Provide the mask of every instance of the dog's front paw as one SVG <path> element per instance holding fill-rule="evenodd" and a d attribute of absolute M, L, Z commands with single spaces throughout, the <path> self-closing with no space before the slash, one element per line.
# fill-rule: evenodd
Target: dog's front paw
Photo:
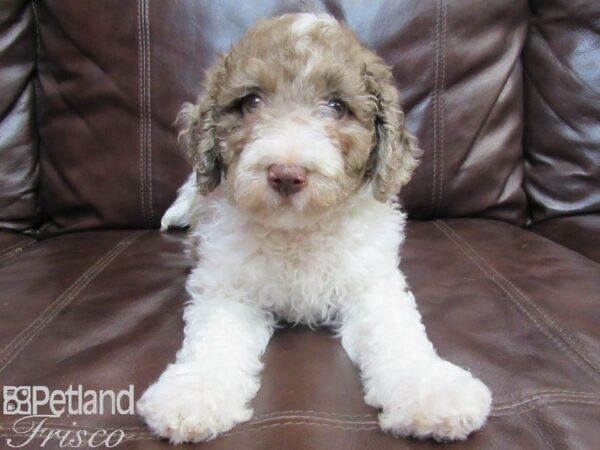
<path fill-rule="evenodd" d="M 465 370 L 446 361 L 442 361 L 432 372 L 427 374 L 413 391 L 406 398 L 397 400 L 398 404 L 384 406 L 383 410 L 379 417 L 379 421 L 383 430 L 396 435 L 409 436 L 421 439 L 431 438 L 437 441 L 448 441 L 463 440 L 472 432 L 482 427 L 485 422 L 490 410 L 492 398 L 489 390 L 486 385 Z"/>
<path fill-rule="evenodd" d="M 146 421 L 153 433 L 161 437 L 167 438 L 174 444 L 185 442 L 198 442 L 212 439 L 219 434 L 229 430 L 239 423 L 249 420 L 252 415 L 252 410 L 232 392 L 228 393 L 221 386 L 208 386 L 199 379 L 190 375 L 169 377 L 166 373 L 161 378 L 147 389 L 137 403 L 137 411 Z"/>

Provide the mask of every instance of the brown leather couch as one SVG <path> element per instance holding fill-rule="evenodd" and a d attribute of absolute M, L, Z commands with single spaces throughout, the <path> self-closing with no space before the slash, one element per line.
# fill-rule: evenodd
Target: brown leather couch
<path fill-rule="evenodd" d="M 431 338 L 443 356 L 469 369 L 493 389 L 494 409 L 486 427 L 463 443 L 449 444 L 446 448 L 489 449 L 600 449 L 600 3 L 596 0 L 464 0 L 330 1 L 321 5 L 355 29 L 364 41 L 393 65 L 410 126 L 418 135 L 426 154 L 413 180 L 400 195 L 411 217 L 401 263 L 421 309 Z M 49 0 L 3 1 L 0 12 L 0 384 L 66 389 L 70 384 L 92 389 L 123 389 L 133 384 L 137 398 L 173 358 L 182 338 L 183 285 L 191 263 L 183 252 L 184 233 L 161 234 L 156 227 L 189 169 L 177 146 L 173 121 L 180 104 L 197 96 L 203 69 L 256 19 L 303 8 L 302 2 L 285 1 Z M 255 419 L 200 447 L 208 449 L 345 449 L 430 448 L 435 444 L 392 438 L 378 430 L 375 411 L 364 405 L 358 375 L 337 341 L 326 332 L 291 327 L 277 332 L 266 353 L 262 387 L 254 403 Z M 118 448 L 159 449 L 169 445 L 153 438 L 136 415 L 62 416 L 45 421 L 46 448 L 58 448 L 66 432 L 124 429 L 128 437 Z M 0 449 L 24 441 L 23 435 L 13 429 L 15 415 L 0 416 Z M 23 448 L 35 448 L 44 442 L 39 436 Z"/>

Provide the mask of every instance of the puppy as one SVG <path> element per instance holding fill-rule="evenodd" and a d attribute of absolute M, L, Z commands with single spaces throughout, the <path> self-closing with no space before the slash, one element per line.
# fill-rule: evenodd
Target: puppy
<path fill-rule="evenodd" d="M 176 443 L 208 440 L 253 417 L 250 402 L 258 391 L 261 360 L 277 319 L 310 326 L 327 325 L 335 329 L 347 354 L 361 371 L 366 403 L 381 410 L 379 421 L 382 429 L 395 435 L 458 441 L 483 425 L 490 410 L 491 394 L 487 387 L 467 371 L 440 358 L 427 337 L 413 297 L 398 267 L 405 217 L 396 204 L 396 196 L 417 165 L 420 152 L 414 138 L 405 127 L 391 70 L 379 57 L 362 46 L 350 30 L 328 15 L 303 13 L 260 21 L 206 72 L 204 93 L 195 104 L 186 104 L 180 112 L 181 136 L 195 169 L 163 219 L 163 227 L 190 225 L 194 248 L 199 257 L 186 285 L 191 299 L 185 310 L 185 339 L 175 361 L 143 395 L 136 406 L 154 433 Z"/>

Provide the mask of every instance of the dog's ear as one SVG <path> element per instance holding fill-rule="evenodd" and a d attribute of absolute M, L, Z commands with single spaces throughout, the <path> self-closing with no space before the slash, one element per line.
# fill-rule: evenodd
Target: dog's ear
<path fill-rule="evenodd" d="M 218 156 L 215 135 L 216 113 L 216 105 L 209 95 L 204 95 L 199 98 L 196 104 L 188 103 L 184 104 L 178 114 L 176 123 L 179 128 L 179 140 L 185 148 L 189 159 L 197 175 L 197 185 L 201 194 L 205 195 L 214 190 L 221 181 L 222 171 Z"/>
<path fill-rule="evenodd" d="M 377 200 L 384 202 L 398 194 L 402 186 L 408 183 L 414 170 L 418 165 L 422 151 L 418 146 L 416 138 L 406 129 L 404 113 L 400 109 L 400 95 L 393 82 L 393 76 L 389 67 L 378 59 L 364 65 L 363 75 L 368 92 L 372 95 L 376 105 L 375 125 L 377 136 L 377 141 L 370 157 L 368 176 L 372 179 L 374 190 L 374 195 Z"/>

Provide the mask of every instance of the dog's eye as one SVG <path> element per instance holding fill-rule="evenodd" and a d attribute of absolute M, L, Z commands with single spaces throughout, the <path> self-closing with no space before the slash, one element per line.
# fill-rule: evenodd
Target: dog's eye
<path fill-rule="evenodd" d="M 338 99 L 332 99 L 328 101 L 327 105 L 330 109 L 334 111 L 337 117 L 338 118 L 342 118 L 346 115 L 348 110 L 346 105 L 342 100 Z"/>
<path fill-rule="evenodd" d="M 244 114 L 250 113 L 256 109 L 263 101 L 261 97 L 257 93 L 249 94 L 242 98 L 241 103 L 241 109 Z"/>

